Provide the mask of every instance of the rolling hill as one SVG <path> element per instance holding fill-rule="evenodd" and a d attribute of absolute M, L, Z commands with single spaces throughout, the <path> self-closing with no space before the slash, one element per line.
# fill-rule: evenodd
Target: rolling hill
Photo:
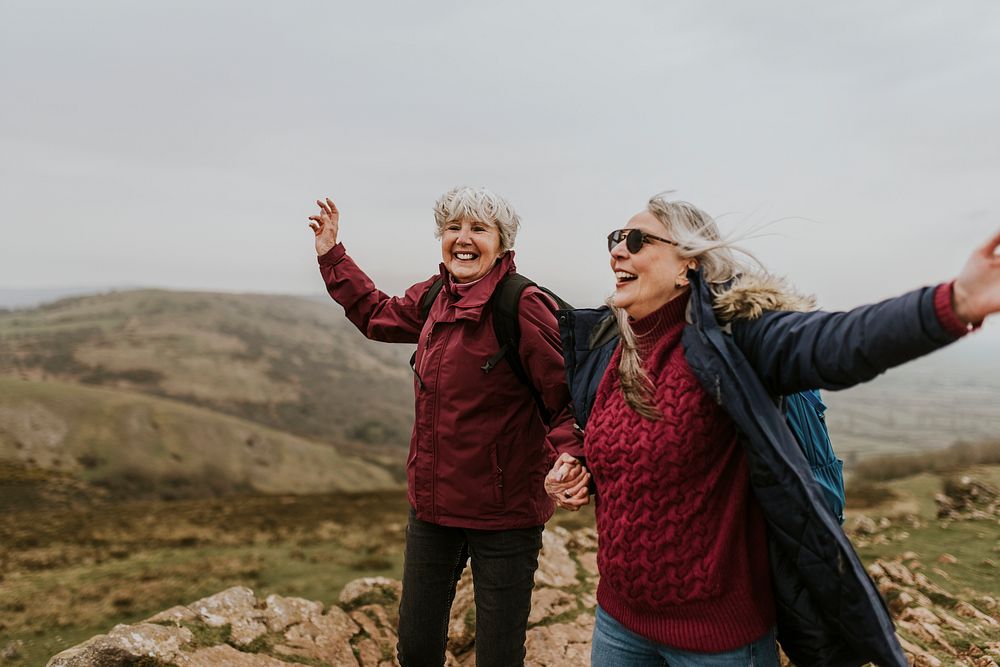
<path fill-rule="evenodd" d="M 340 452 L 337 448 L 295 436 L 253 422 L 174 401 L 144 396 L 133 392 L 52 382 L 32 381 L 0 377 L 0 460 L 62 474 L 111 490 L 115 495 L 132 497 L 150 495 L 165 498 L 214 496 L 236 493 L 319 493 L 396 488 L 400 483 L 388 469 Z M 21 497 L 9 491 L 3 495 L 11 504 Z"/>
<path fill-rule="evenodd" d="M 299 492 L 381 488 L 400 477 L 412 421 L 412 394 L 408 347 L 369 342 L 347 322 L 336 303 L 294 297 L 139 290 L 69 298 L 33 309 L 0 313 L 0 457 L 73 472 L 95 479 L 137 480 L 131 485 L 141 489 L 143 476 L 201 487 L 224 471 L 222 486 L 236 490 L 289 491 L 292 478 L 299 475 Z M 264 455 L 272 482 L 243 465 Z"/>
<path fill-rule="evenodd" d="M 347 322 L 337 304 L 296 297 L 140 290 L 66 299 L 31 310 L 0 313 L 0 374 L 36 380 L 54 380 L 114 388 L 165 397 L 258 422 L 288 432 L 345 446 L 362 446 L 367 450 L 387 447 L 398 452 L 407 444 L 412 416 L 411 375 L 406 363 L 410 348 L 369 342 Z"/>
<path fill-rule="evenodd" d="M 37 401 L 51 410 L 67 401 L 80 404 L 93 400 L 90 411 L 108 421 L 107 430 L 124 446 L 118 417 L 102 394 L 70 391 L 69 386 L 112 389 L 126 396 L 163 399 L 261 427 L 327 447 L 387 469 L 399 480 L 412 421 L 412 377 L 406 361 L 412 347 L 369 342 L 346 321 L 340 307 L 330 301 L 285 296 L 137 290 L 72 297 L 31 309 L 0 311 L 0 376 L 30 381 Z M 851 464 L 874 453 L 917 451 L 945 447 L 958 440 L 975 441 L 992 438 L 1000 427 L 1000 383 L 996 380 L 997 358 L 971 341 L 893 371 L 871 383 L 848 391 L 823 394 L 831 407 L 828 419 L 837 452 Z M 0 413 L 0 432 L 14 428 L 17 410 Z M 209 442 L 211 451 L 224 452 L 228 446 Z M 64 456 L 67 466 L 85 451 Z M 33 459 L 40 465 L 50 459 L 38 453 Z"/>

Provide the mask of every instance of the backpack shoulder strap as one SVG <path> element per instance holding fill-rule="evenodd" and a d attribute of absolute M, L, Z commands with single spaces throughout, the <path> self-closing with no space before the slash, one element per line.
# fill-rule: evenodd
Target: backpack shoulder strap
<path fill-rule="evenodd" d="M 523 292 L 527 287 L 536 285 L 533 281 L 518 273 L 511 273 L 503 279 L 492 297 L 491 305 L 494 316 L 493 322 L 498 341 L 502 344 L 510 342 L 518 342 L 520 337 L 519 318 L 518 320 L 520 298 Z"/>
<path fill-rule="evenodd" d="M 826 408 L 826 406 L 820 397 L 819 391 L 814 389 L 809 389 L 799 392 L 804 399 L 813 407 L 820 419 L 823 419 Z"/>
<path fill-rule="evenodd" d="M 515 375 L 521 383 L 528 387 L 531 392 L 543 420 L 547 425 L 551 416 L 543 401 L 540 393 L 529 377 L 521 361 L 519 351 L 520 334 L 519 317 L 519 304 L 522 293 L 528 286 L 537 286 L 533 281 L 518 273 L 507 274 L 501 282 L 491 299 L 492 318 L 495 335 L 500 347 L 498 352 L 487 361 L 482 368 L 483 372 L 488 372 L 505 358 Z M 556 297 L 557 303 L 562 301 Z"/>
<path fill-rule="evenodd" d="M 431 285 L 427 292 L 423 296 L 420 303 L 420 312 L 422 320 L 426 320 L 429 314 L 431 308 L 438 295 L 443 287 L 443 279 L 439 276 Z"/>
<path fill-rule="evenodd" d="M 438 295 L 443 287 L 443 279 L 439 276 L 431 285 L 427 292 L 426 291 L 419 304 L 421 320 L 426 322 L 428 316 L 431 308 Z M 410 358 L 410 367 L 415 373 L 416 361 L 416 351 L 415 349 Z M 421 386 L 424 385 L 418 374 L 417 379 Z"/>
<path fill-rule="evenodd" d="M 483 372 L 488 372 L 506 357 L 519 380 L 530 385 L 520 360 L 518 350 L 520 338 L 519 315 L 519 304 L 521 295 L 526 288 L 534 284 L 531 280 L 517 273 L 512 273 L 503 278 L 492 295 L 490 302 L 494 332 L 500 347 L 499 351 L 487 361 L 483 368 Z"/>

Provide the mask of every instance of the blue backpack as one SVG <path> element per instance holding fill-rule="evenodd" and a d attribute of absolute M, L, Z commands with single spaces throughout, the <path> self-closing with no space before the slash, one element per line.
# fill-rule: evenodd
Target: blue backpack
<path fill-rule="evenodd" d="M 844 462 L 837 458 L 834 452 L 825 421 L 826 406 L 821 399 L 818 390 L 806 390 L 783 398 L 782 405 L 787 422 L 808 461 L 813 476 L 819 485 L 826 503 L 842 525 L 844 519 L 843 512 L 846 499 L 842 468 Z"/>

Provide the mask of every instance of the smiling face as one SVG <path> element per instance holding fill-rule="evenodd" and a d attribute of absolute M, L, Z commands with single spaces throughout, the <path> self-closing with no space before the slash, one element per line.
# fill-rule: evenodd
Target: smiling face
<path fill-rule="evenodd" d="M 464 218 L 459 221 L 448 222 L 441 233 L 441 243 L 443 263 L 457 284 L 477 281 L 488 273 L 502 252 L 499 232 L 496 226 Z"/>
<path fill-rule="evenodd" d="M 632 319 L 639 319 L 654 312 L 687 289 L 686 271 L 696 266 L 696 260 L 681 257 L 676 246 L 656 240 L 649 240 L 635 253 L 629 253 L 624 240 L 611 249 L 610 266 L 616 277 L 615 305 L 624 309 Z M 625 228 L 640 230 L 656 236 L 670 238 L 664 225 L 648 210 L 632 216 Z"/>

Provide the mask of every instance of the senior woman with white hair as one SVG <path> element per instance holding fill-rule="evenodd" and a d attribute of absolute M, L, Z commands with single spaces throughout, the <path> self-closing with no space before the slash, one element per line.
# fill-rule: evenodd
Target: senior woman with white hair
<path fill-rule="evenodd" d="M 811 389 L 842 389 L 871 379 L 886 370 L 951 343 L 1000 310 L 1000 233 L 977 249 L 954 280 L 846 312 L 822 312 L 763 270 L 739 261 L 711 218 L 695 206 L 658 196 L 607 239 L 616 290 L 607 307 L 561 314 L 567 372 L 578 423 L 585 429 L 585 461 L 595 481 L 600 581 L 591 661 L 602 667 L 662 666 L 779 665 L 774 635 L 795 664 L 845 666 L 872 662 L 900 667 L 907 664 L 884 604 L 827 503 L 780 407 L 780 397 Z M 585 470 L 573 456 L 561 455 L 549 479 L 556 502 L 573 510 L 581 498 L 564 499 L 557 488 Z"/>
<path fill-rule="evenodd" d="M 401 298 L 383 294 L 338 243 L 339 212 L 332 200 L 318 201 L 321 213 L 310 217 L 321 272 L 331 297 L 344 307 L 346 316 L 368 339 L 417 345 L 414 361 L 415 419 L 407 461 L 409 518 L 407 526 L 397 654 L 402 667 L 444 664 L 449 615 L 457 581 L 471 557 L 476 609 L 476 658 L 478 667 L 521 665 L 534 576 L 543 526 L 555 509 L 542 484 L 555 453 L 582 456 L 582 444 L 571 415 L 554 302 L 532 283 L 522 291 L 516 309 L 520 338 L 516 350 L 502 350 L 494 330 L 492 301 L 515 272 L 513 247 L 520 220 L 509 202 L 484 188 L 458 187 L 444 194 L 435 204 L 436 236 L 440 239 L 442 260 L 438 273 L 410 287 Z M 567 487 L 572 497 L 586 499 L 586 475 Z"/>

